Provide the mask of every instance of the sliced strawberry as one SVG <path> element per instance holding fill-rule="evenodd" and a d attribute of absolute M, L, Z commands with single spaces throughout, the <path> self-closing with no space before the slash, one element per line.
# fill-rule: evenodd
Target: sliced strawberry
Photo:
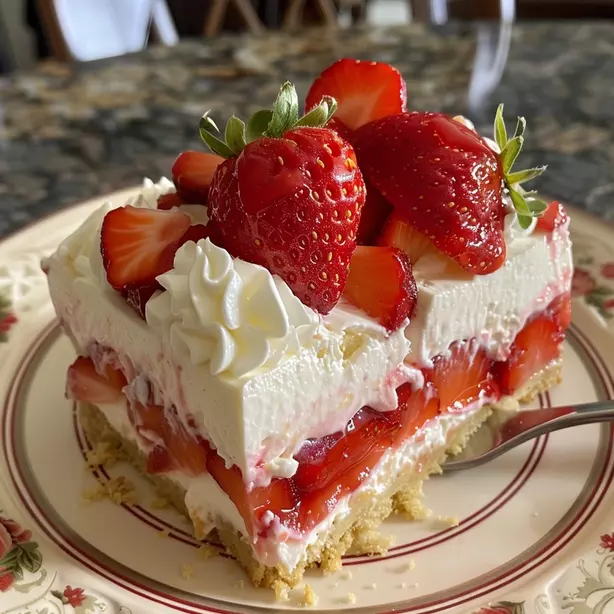
<path fill-rule="evenodd" d="M 426 424 L 440 414 L 440 406 L 438 398 L 432 384 L 427 381 L 422 389 L 414 390 L 411 384 L 405 384 L 397 389 L 398 407 L 394 412 L 386 412 L 388 419 L 394 421 L 401 426 L 395 434 L 394 440 L 397 445 L 407 440 Z"/>
<path fill-rule="evenodd" d="M 562 204 L 558 201 L 554 201 L 549 204 L 547 209 L 538 219 L 536 226 L 536 230 L 547 233 L 551 233 L 555 229 L 567 223 L 569 218 Z"/>
<path fill-rule="evenodd" d="M 106 367 L 104 375 L 99 374 L 92 360 L 87 357 L 79 356 L 68 369 L 67 378 L 67 396 L 75 401 L 94 403 L 113 403 L 124 399 L 122 389 L 127 384 L 123 374 L 109 366 Z"/>
<path fill-rule="evenodd" d="M 108 212 L 103 222 L 101 237 L 101 249 L 108 282 L 115 290 L 122 290 L 128 287 L 140 287 L 152 284 L 157 276 L 167 271 L 172 267 L 174 255 L 182 237 L 190 225 L 190 217 L 176 210 L 167 211 L 126 206 Z"/>
<path fill-rule="evenodd" d="M 405 254 L 396 248 L 358 246 L 353 254 L 344 294 L 347 300 L 364 311 L 371 317 L 376 319 L 389 330 L 396 330 L 406 318 L 411 318 L 417 299 L 417 290 L 410 263 Z"/>
<path fill-rule="evenodd" d="M 491 373 L 492 362 L 488 357 L 485 349 L 479 346 L 476 340 L 454 343 L 445 354 L 433 358 L 434 367 L 425 375 L 434 384 L 440 403 L 441 412 L 457 412 L 462 411 L 480 399 L 499 399 L 498 387 Z"/>
<path fill-rule="evenodd" d="M 352 131 L 363 125 L 380 118 L 405 112 L 407 99 L 405 81 L 397 70 L 388 64 L 350 59 L 341 59 L 330 66 L 314 81 L 307 95 L 305 106 L 307 110 L 311 110 L 327 95 L 335 98 L 338 104 L 338 109 L 334 117 Z"/>
<path fill-rule="evenodd" d="M 357 245 L 372 245 L 376 244 L 376 240 L 392 210 L 392 206 L 381 196 L 377 190 L 365 182 L 367 192 L 365 203 L 362 209 L 359 227 L 357 233 Z"/>
<path fill-rule="evenodd" d="M 170 193 L 168 194 L 162 195 L 158 198 L 157 203 L 157 208 L 161 210 L 167 210 L 186 204 L 178 193 Z"/>
<path fill-rule="evenodd" d="M 268 509 L 280 518 L 291 514 L 295 516 L 297 512 L 298 500 L 294 486 L 290 479 L 275 479 L 266 487 L 253 488 L 248 494 L 240 469 L 234 465 L 228 468 L 225 462 L 207 442 L 202 442 L 207 458 L 207 470 L 234 503 L 245 522 L 249 533 L 253 536 L 261 532 L 259 521 Z"/>
<path fill-rule="evenodd" d="M 158 468 L 158 472 L 163 471 L 162 467 L 170 466 L 175 469 L 180 469 L 188 475 L 199 475 L 206 471 L 206 453 L 196 435 L 190 432 L 184 427 L 171 409 L 167 411 L 162 407 L 157 405 L 144 405 L 134 402 L 132 406 L 136 429 L 146 442 L 156 444 L 152 451 L 151 463 Z M 163 450 L 155 450 L 159 446 Z"/>
<path fill-rule="evenodd" d="M 495 363 L 494 372 L 504 394 L 512 394 L 521 388 L 531 377 L 560 357 L 560 346 L 564 339 L 566 330 L 571 320 L 570 298 L 568 294 L 564 294 L 555 299 L 544 311 L 532 317 L 517 335 L 510 349 L 510 354 L 507 361 Z"/>
<path fill-rule="evenodd" d="M 146 470 L 152 474 L 157 474 L 166 473 L 174 470 L 178 467 L 175 466 L 167 448 L 160 445 L 154 445 L 154 446 L 147 455 Z"/>
<path fill-rule="evenodd" d="M 164 436 L 164 440 L 170 456 L 181 470 L 189 475 L 196 476 L 206 472 L 206 453 L 195 434 L 189 432 L 177 420 L 172 424 L 167 424 Z"/>
<path fill-rule="evenodd" d="M 194 151 L 186 151 L 181 153 L 175 161 L 172 168 L 172 178 L 179 195 L 185 202 L 191 204 L 206 203 L 212 178 L 217 168 L 224 160 L 219 156 L 209 153 Z"/>
<path fill-rule="evenodd" d="M 198 224 L 190 226 L 182 238 L 180 243 L 183 245 L 185 242 L 192 241 L 196 243 L 200 240 L 207 238 L 211 236 L 211 223 L 206 225 Z"/>
<path fill-rule="evenodd" d="M 345 433 L 338 433 L 316 440 L 308 441 L 294 458 L 300 463 L 294 480 L 300 491 L 309 491 L 324 488 L 340 479 L 349 469 L 363 461 L 376 445 L 386 450 L 392 442 L 392 435 L 396 428 L 396 423 L 387 420 L 385 414 L 367 407 L 359 410 L 346 426 Z"/>

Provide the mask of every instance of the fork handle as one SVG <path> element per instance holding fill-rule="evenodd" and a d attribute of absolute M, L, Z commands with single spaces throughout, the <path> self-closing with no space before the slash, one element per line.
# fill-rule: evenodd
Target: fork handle
<path fill-rule="evenodd" d="M 505 423 L 500 430 L 496 445 L 501 445 L 512 439 L 518 444 L 545 433 L 580 425 L 614 420 L 614 400 L 604 401 L 574 405 L 523 411 L 516 414 Z"/>

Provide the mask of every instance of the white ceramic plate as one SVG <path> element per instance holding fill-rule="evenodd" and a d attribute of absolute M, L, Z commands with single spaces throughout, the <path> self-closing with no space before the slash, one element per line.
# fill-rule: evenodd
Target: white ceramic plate
<path fill-rule="evenodd" d="M 269 591 L 252 589 L 235 563 L 224 555 L 202 561 L 187 522 L 172 510 L 153 508 L 154 495 L 146 484 L 126 466 L 114 466 L 110 476 L 125 475 L 138 484 L 139 504 L 130 508 L 105 501 L 87 504 L 82 493 L 110 479 L 105 469 L 87 470 L 83 461 L 89 445 L 64 394 L 65 369 L 73 358 L 73 349 L 59 331 L 39 262 L 103 200 L 98 199 L 49 217 L 1 243 L 0 252 L 0 613 L 27 614 L 88 613 L 237 612 L 300 608 L 301 589 L 295 589 L 287 603 L 275 603 Z M 432 519 L 416 524 L 392 518 L 383 529 L 395 536 L 395 544 L 385 557 L 347 557 L 342 571 L 332 576 L 308 573 L 308 581 L 319 596 L 318 611 L 346 610 L 356 612 L 468 612 L 482 609 L 482 614 L 568 611 L 572 614 L 614 613 L 614 434 L 610 425 L 592 425 L 557 433 L 529 443 L 478 469 L 430 480 L 426 489 L 427 503 L 433 511 Z M 564 404 L 614 397 L 614 229 L 580 212 L 572 211 L 576 265 L 573 325 L 566 348 L 563 384 L 539 401 L 544 404 Z M 456 516 L 459 526 L 445 526 L 437 516 Z M 113 195 L 113 199 L 125 200 L 129 191 Z"/>

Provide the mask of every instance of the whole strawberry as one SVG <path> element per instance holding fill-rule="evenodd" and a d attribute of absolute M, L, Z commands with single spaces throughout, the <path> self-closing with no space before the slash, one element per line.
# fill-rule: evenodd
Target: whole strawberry
<path fill-rule="evenodd" d="M 209 215 L 216 229 L 216 241 L 234 256 L 263 266 L 283 279 L 302 302 L 322 314 L 328 313 L 339 300 L 347 279 L 349 263 L 354 250 L 361 211 L 365 198 L 365 188 L 352 146 L 325 126 L 337 107 L 333 98 L 326 97 L 304 117 L 299 118 L 296 91 L 289 82 L 282 86 L 272 111 L 261 111 L 252 116 L 246 125 L 236 117 L 231 118 L 226 126 L 224 142 L 213 134 L 218 127 L 205 115 L 201 121 L 201 136 L 213 151 L 227 159 L 214 174 L 209 192 Z"/>
<path fill-rule="evenodd" d="M 495 128 L 497 142 L 502 151 L 498 154 L 475 132 L 454 119 L 441 113 L 415 112 L 385 117 L 358 128 L 353 137 L 360 165 L 367 179 L 394 208 L 397 215 L 429 239 L 439 250 L 453 259 L 464 269 L 473 274 L 488 274 L 502 267 L 506 257 L 503 220 L 507 212 L 504 196 L 508 194 L 517 212 L 520 224 L 526 227 L 531 223 L 531 218 L 540 214 L 546 206 L 542 202 L 518 190 L 518 184 L 538 176 L 544 169 L 538 168 L 515 172 L 510 171 L 523 143 L 524 120 L 519 121 L 516 133 L 511 139 L 507 139 L 501 106 L 498 111 Z"/>

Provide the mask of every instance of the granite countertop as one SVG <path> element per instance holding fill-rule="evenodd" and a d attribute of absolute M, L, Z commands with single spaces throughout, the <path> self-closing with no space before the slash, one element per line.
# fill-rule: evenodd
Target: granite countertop
<path fill-rule="evenodd" d="M 272 102 L 282 81 L 290 78 L 303 96 L 315 74 L 338 57 L 349 56 L 390 62 L 401 70 L 407 81 L 410 108 L 467 113 L 467 88 L 475 50 L 474 28 L 469 25 L 436 29 L 413 25 L 390 29 L 354 29 L 335 33 L 313 30 L 300 35 L 270 34 L 264 39 L 229 37 L 183 43 L 173 48 L 153 48 L 138 54 L 97 63 L 77 65 L 45 64 L 32 73 L 22 73 L 0 80 L 0 237 L 47 213 L 88 198 L 140 183 L 144 176 L 155 178 L 170 172 L 170 164 L 181 149 L 201 147 L 197 132 L 198 117 L 209 108 L 220 121 L 233 113 L 243 116 Z M 509 58 L 500 85 L 485 106 L 471 118 L 489 134 L 497 102 L 504 101 L 509 120 L 522 113 L 528 120 L 528 130 L 523 163 L 528 165 L 549 164 L 549 170 L 536 186 L 547 194 L 614 221 L 614 22 L 564 22 L 515 25 Z"/>

